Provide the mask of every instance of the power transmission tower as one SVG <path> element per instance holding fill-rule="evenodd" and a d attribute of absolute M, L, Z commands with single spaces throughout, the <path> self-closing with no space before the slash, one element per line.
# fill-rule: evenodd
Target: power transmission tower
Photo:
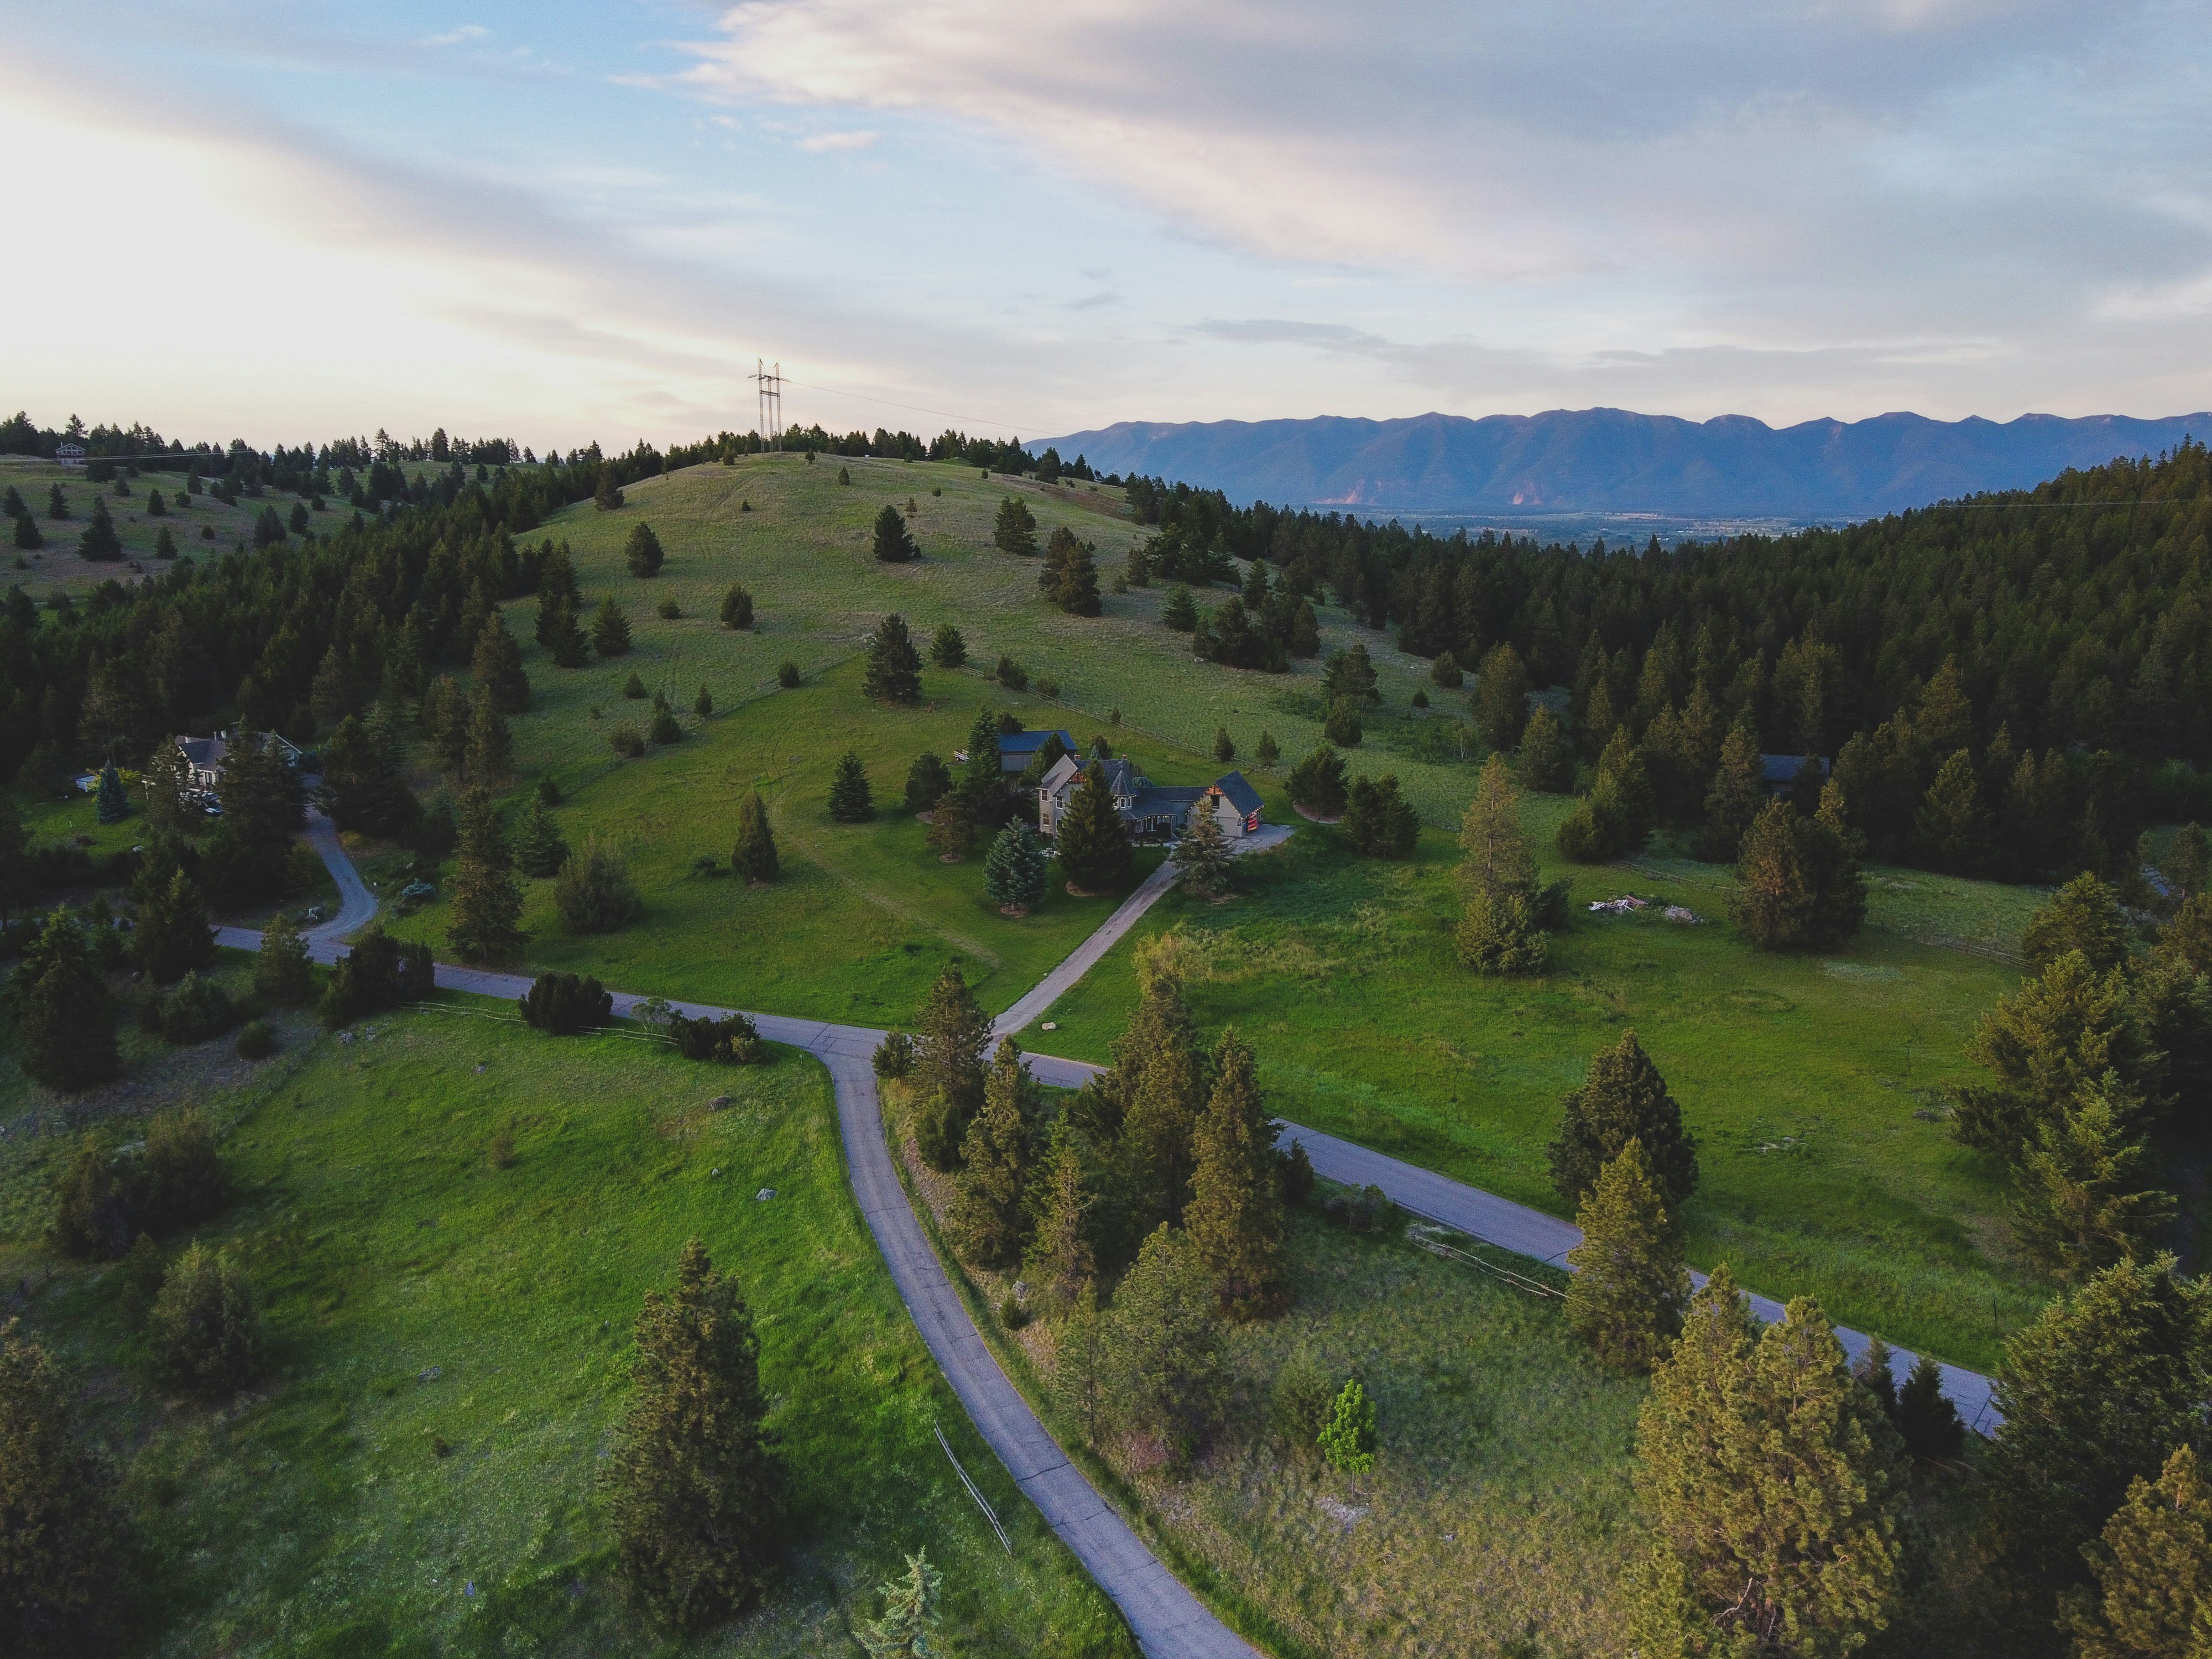
<path fill-rule="evenodd" d="M 780 371 L 780 361 L 770 370 L 761 359 L 757 358 L 757 373 L 751 377 L 756 380 L 759 406 L 759 431 L 772 448 L 780 452 L 783 426 L 781 399 L 783 380 Z"/>

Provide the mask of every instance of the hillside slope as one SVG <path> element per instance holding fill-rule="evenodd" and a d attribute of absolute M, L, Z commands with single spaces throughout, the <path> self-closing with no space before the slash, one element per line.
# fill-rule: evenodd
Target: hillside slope
<path fill-rule="evenodd" d="M 1124 422 L 1031 444 L 1085 458 L 1101 471 L 1161 477 L 1224 490 L 1232 501 L 1352 507 L 1364 511 L 1504 513 L 1565 510 L 1820 519 L 1869 517 L 1978 491 L 2027 487 L 2070 468 L 2160 452 L 2212 429 L 2212 413 L 2152 420 L 2027 415 L 2002 424 L 1977 418 L 1947 423 L 1903 412 L 1850 422 L 1821 419 L 1778 429 L 1745 416 L 1698 422 L 1608 408 L 1473 419 L 1436 413 L 1390 421 L 1331 417 L 1248 422 Z"/>

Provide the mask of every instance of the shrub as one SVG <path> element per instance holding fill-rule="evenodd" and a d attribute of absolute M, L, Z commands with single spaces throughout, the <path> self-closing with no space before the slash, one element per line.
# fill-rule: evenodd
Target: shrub
<path fill-rule="evenodd" d="M 793 659 L 786 659 L 780 665 L 777 672 L 777 682 L 782 689 L 795 689 L 801 684 L 801 674 L 798 665 Z"/>
<path fill-rule="evenodd" d="M 163 1037 L 172 1044 L 183 1045 L 201 1042 L 228 1030 L 237 1023 L 237 1013 L 231 999 L 217 983 L 194 972 L 187 972 L 173 988 L 161 998 L 157 1005 L 157 1026 Z"/>
<path fill-rule="evenodd" d="M 595 838 L 588 841 L 562 868 L 555 884 L 555 899 L 567 928 L 576 934 L 593 934 L 614 932 L 635 921 L 644 908 L 623 855 L 608 844 Z"/>
<path fill-rule="evenodd" d="M 915 1060 L 915 1045 L 911 1035 L 894 1030 L 888 1034 L 874 1052 L 872 1058 L 873 1069 L 878 1076 L 885 1079 L 904 1079 L 910 1073 Z"/>
<path fill-rule="evenodd" d="M 240 1030 L 236 1039 L 235 1050 L 240 1058 L 249 1060 L 264 1059 L 274 1053 L 277 1046 L 276 1036 L 268 1024 L 259 1019 L 249 1020 Z"/>
<path fill-rule="evenodd" d="M 1267 1402 L 1269 1429 L 1294 1453 L 1310 1455 L 1318 1449 L 1322 1432 L 1328 1423 L 1335 1394 L 1329 1375 L 1310 1349 L 1301 1347 L 1291 1354 L 1277 1374 Z"/>
<path fill-rule="evenodd" d="M 199 1224 L 219 1213 L 229 1200 L 232 1186 L 207 1121 L 197 1111 L 184 1109 L 160 1114 L 149 1123 L 144 1151 L 129 1182 L 130 1206 L 138 1228 L 157 1233 Z"/>
<path fill-rule="evenodd" d="M 610 728 L 608 738 L 610 744 L 617 753 L 629 758 L 641 757 L 647 751 L 646 739 L 634 725 L 623 721 Z"/>
<path fill-rule="evenodd" d="M 656 612 L 664 620 L 679 620 L 683 614 L 679 603 L 672 597 L 665 599 L 656 605 Z"/>
<path fill-rule="evenodd" d="M 246 1275 L 229 1252 L 214 1252 L 197 1241 L 171 1266 L 148 1317 L 147 1332 L 149 1357 L 156 1378 L 166 1386 L 209 1400 L 225 1400 L 252 1382 L 263 1368 L 264 1342 L 258 1313 Z"/>
<path fill-rule="evenodd" d="M 677 1049 L 685 1059 L 715 1063 L 745 1065 L 761 1063 L 767 1056 L 754 1024 L 745 1014 L 732 1012 L 718 1020 L 711 1018 L 690 1018 L 672 1011 L 666 1023 L 666 1032 Z"/>
<path fill-rule="evenodd" d="M 318 1010 L 325 1026 L 333 1030 L 363 1014 L 380 1012 L 427 997 L 434 988 L 434 967 L 427 944 L 393 941 L 374 922 L 358 938 L 351 951 L 337 963 Z"/>
<path fill-rule="evenodd" d="M 596 978 L 565 973 L 550 973 L 538 976 L 528 991 L 517 1002 L 526 1023 L 553 1036 L 570 1035 L 606 1023 L 611 1017 L 611 996 Z"/>
<path fill-rule="evenodd" d="M 1376 1461 L 1377 1433 L 1375 1409 L 1357 1379 L 1348 1381 L 1333 1402 L 1328 1419 L 1319 1435 L 1319 1446 L 1325 1462 L 1344 1474 L 1363 1474 L 1372 1470 Z"/>
<path fill-rule="evenodd" d="M 1009 654 L 1002 653 L 994 671 L 994 676 L 1002 686 L 1013 690 L 1025 690 L 1029 684 L 1029 678 L 1025 669 Z"/>
<path fill-rule="evenodd" d="M 725 594 L 720 607 L 720 620 L 724 626 L 740 630 L 750 628 L 754 622 L 755 612 L 753 598 L 742 585 L 732 585 Z"/>
<path fill-rule="evenodd" d="M 647 697 L 648 693 L 639 675 L 635 671 L 628 677 L 622 688 L 621 695 L 626 699 L 641 701 Z"/>
<path fill-rule="evenodd" d="M 1357 747 L 1363 740 L 1364 732 L 1360 720 L 1358 705 L 1354 699 L 1340 697 L 1331 703 L 1324 725 L 1324 736 L 1329 743 L 1346 748 Z"/>
<path fill-rule="evenodd" d="M 964 640 L 958 629 L 950 622 L 940 625 L 933 634 L 928 656 L 933 665 L 942 669 L 955 670 L 965 665 L 966 649 Z"/>
<path fill-rule="evenodd" d="M 1355 1232 L 1374 1234 L 1388 1231 L 1395 1220 L 1396 1206 L 1379 1186 L 1369 1185 L 1356 1191 L 1334 1194 L 1324 1202 L 1323 1214 Z"/>
<path fill-rule="evenodd" d="M 680 724 L 671 708 L 665 706 L 656 709 L 649 726 L 649 736 L 653 743 L 665 746 L 672 744 L 681 740 L 683 735 Z"/>
<path fill-rule="evenodd" d="M 1340 815 L 1346 808 L 1347 792 L 1345 765 L 1342 757 L 1325 742 L 1292 769 L 1287 782 L 1294 804 L 1317 817 L 1328 817 Z"/>
<path fill-rule="evenodd" d="M 313 987 L 306 944 L 293 917 L 281 910 L 263 932 L 261 948 L 257 956 L 254 972 L 254 993 L 262 1001 L 283 1006 L 300 1006 L 308 1000 Z"/>
<path fill-rule="evenodd" d="M 121 1187 L 106 1150 L 88 1139 L 81 1144 L 55 1185 L 55 1216 L 49 1231 L 50 1242 L 62 1253 L 79 1259 L 102 1260 L 117 1258 L 128 1248 L 133 1230 Z"/>
<path fill-rule="evenodd" d="M 1036 688 L 1039 696 L 1048 700 L 1057 700 L 1060 693 L 1060 686 L 1056 678 L 1049 674 L 1040 674 L 1036 680 Z"/>

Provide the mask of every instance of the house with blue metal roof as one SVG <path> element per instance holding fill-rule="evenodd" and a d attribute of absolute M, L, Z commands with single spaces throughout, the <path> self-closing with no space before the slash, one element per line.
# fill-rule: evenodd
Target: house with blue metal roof
<path fill-rule="evenodd" d="M 1056 738 L 1064 751 L 1075 753 L 1077 746 L 1072 736 L 1064 731 L 1024 731 L 999 734 L 998 742 L 1003 772 L 1018 775 L 1026 770 L 1031 760 L 1048 739 Z"/>

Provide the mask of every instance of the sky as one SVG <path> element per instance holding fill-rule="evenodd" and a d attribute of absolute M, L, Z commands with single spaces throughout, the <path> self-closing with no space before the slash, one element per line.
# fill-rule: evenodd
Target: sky
<path fill-rule="evenodd" d="M 1702 417 L 2174 414 L 2212 408 L 2212 2 L 2036 0 L 1407 0 L 1382 6 L 1295 0 L 757 0 L 731 7 L 673 1 L 1 0 L 0 400 L 42 422 L 144 420 L 170 436 L 292 443 L 375 430 L 507 436 L 535 447 L 668 442 L 756 424 L 755 362 L 781 363 L 787 417 L 825 425 L 1041 437 L 1119 421 L 1514 413 L 1603 405 Z"/>

